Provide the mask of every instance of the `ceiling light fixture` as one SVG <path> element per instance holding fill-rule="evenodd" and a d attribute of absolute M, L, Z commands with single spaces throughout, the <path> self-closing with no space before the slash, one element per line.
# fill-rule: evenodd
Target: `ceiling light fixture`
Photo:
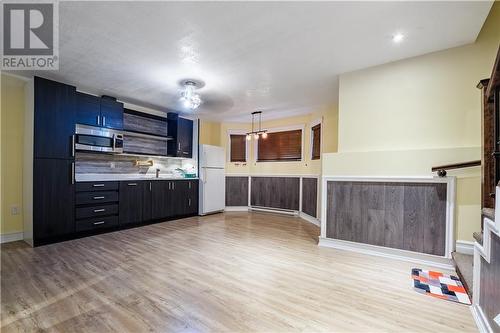
<path fill-rule="evenodd" d="M 262 130 L 261 125 L 261 123 L 262 111 L 254 111 L 256 112 L 252 112 L 252 131 L 247 133 L 246 134 L 246 138 L 249 142 L 252 138 L 252 135 L 257 141 L 261 136 L 263 139 L 267 138 L 267 130 Z M 258 129 L 259 130 L 255 130 L 255 116 L 257 115 L 259 116 Z"/>
<path fill-rule="evenodd" d="M 181 93 L 181 97 L 180 99 L 183 104 L 184 107 L 193 110 L 199 107 L 202 101 L 200 97 L 195 91 L 198 87 L 197 88 L 197 83 L 193 80 L 186 80 L 182 82 L 184 89 Z"/>
<path fill-rule="evenodd" d="M 397 34 L 393 35 L 392 40 L 395 43 L 399 43 L 401 42 L 405 39 L 405 35 L 401 33 L 395 33 Z"/>

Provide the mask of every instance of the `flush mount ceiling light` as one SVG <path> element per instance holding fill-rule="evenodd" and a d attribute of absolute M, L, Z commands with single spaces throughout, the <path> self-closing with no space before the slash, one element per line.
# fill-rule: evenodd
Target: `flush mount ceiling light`
<path fill-rule="evenodd" d="M 401 42 L 405 39 L 405 35 L 401 33 L 397 33 L 392 36 L 392 41 L 395 43 L 399 43 Z"/>
<path fill-rule="evenodd" d="M 203 86 L 204 84 L 198 81 L 196 81 L 191 79 L 187 79 L 180 82 L 180 84 L 183 88 L 180 99 L 184 107 L 193 110 L 199 107 L 202 101 L 199 95 L 195 91 Z"/>
<path fill-rule="evenodd" d="M 251 140 L 253 136 L 257 141 L 261 136 L 263 139 L 267 138 L 267 130 L 262 130 L 261 125 L 261 121 L 262 111 L 254 111 L 256 112 L 252 112 L 252 131 L 247 133 L 246 134 L 246 140 Z M 258 130 L 255 129 L 255 118 L 258 114 L 259 119 L 258 120 Z"/>

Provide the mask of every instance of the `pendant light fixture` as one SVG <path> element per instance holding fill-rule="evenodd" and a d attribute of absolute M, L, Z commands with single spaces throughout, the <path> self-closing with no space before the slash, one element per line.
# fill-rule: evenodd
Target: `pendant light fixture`
<path fill-rule="evenodd" d="M 254 111 L 256 112 L 252 112 L 252 131 L 247 133 L 246 134 L 246 138 L 249 142 L 252 138 L 252 135 L 257 141 L 261 136 L 263 139 L 267 138 L 267 130 L 262 130 L 261 123 L 262 111 Z M 258 114 L 259 119 L 258 120 L 258 130 L 256 130 L 255 118 Z"/>

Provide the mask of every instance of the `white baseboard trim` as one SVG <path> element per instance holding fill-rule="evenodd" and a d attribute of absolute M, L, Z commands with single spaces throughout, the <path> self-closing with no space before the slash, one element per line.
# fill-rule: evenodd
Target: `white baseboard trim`
<path fill-rule="evenodd" d="M 480 333 L 492 333 L 493 331 L 486 318 L 480 306 L 476 304 L 475 304 L 470 307 L 470 308 L 473 318 Z"/>
<path fill-rule="evenodd" d="M 318 219 L 311 216 L 300 211 L 299 216 L 300 217 L 308 222 L 313 224 L 319 227 L 320 227 L 320 221 Z"/>
<path fill-rule="evenodd" d="M 395 249 L 384 247 L 341 240 L 320 237 L 318 245 L 321 246 L 339 249 L 370 255 L 383 257 L 426 265 L 448 270 L 454 270 L 454 266 L 451 259 L 444 257 L 426 254 L 403 250 Z"/>
<path fill-rule="evenodd" d="M 249 207 L 247 206 L 226 206 L 224 210 L 224 211 L 229 212 L 247 212 L 249 211 Z"/>
<path fill-rule="evenodd" d="M 474 242 L 470 241 L 458 240 L 456 242 L 456 247 L 455 245 L 456 252 L 463 254 L 472 255 L 474 254 Z"/>
<path fill-rule="evenodd" d="M 23 237 L 23 232 L 19 232 L 17 233 L 1 234 L 0 237 L 0 244 L 17 241 L 22 240 L 23 240 L 24 236 Z"/>

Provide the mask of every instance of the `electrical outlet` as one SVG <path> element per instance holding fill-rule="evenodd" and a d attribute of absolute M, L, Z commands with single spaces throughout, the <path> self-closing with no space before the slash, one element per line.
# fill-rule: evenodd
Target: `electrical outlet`
<path fill-rule="evenodd" d="M 11 209 L 11 215 L 18 215 L 20 214 L 20 210 L 18 206 L 12 206 Z"/>
<path fill-rule="evenodd" d="M 494 320 L 499 327 L 500 327 L 500 312 L 494 319 Z"/>

